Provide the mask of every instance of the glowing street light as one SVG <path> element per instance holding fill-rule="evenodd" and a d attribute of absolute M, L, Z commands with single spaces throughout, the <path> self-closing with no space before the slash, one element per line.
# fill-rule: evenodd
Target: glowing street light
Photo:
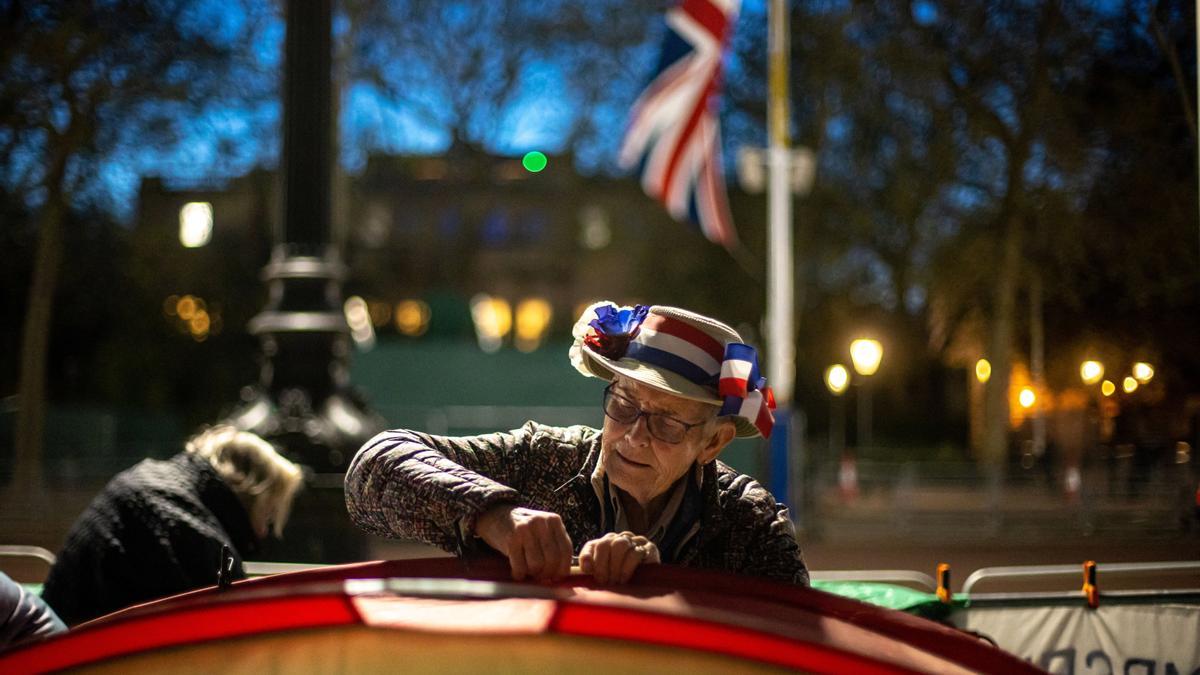
<path fill-rule="evenodd" d="M 1115 393 L 1116 389 L 1116 385 L 1110 380 L 1105 379 L 1101 385 L 1101 390 L 1102 394 L 1106 397 L 1110 397 Z"/>
<path fill-rule="evenodd" d="M 849 384 L 849 374 L 846 368 L 840 364 L 834 364 L 825 370 L 825 383 L 830 392 L 835 396 L 839 396 L 846 391 Z"/>
<path fill-rule="evenodd" d="M 869 384 L 870 376 L 877 372 L 882 356 L 882 346 L 877 340 L 861 338 L 851 341 L 850 350 L 854 371 L 865 377 L 859 390 L 857 411 L 859 436 L 858 443 L 860 447 L 869 448 L 873 444 L 871 391 Z"/>
<path fill-rule="evenodd" d="M 1143 362 L 1138 362 L 1133 365 L 1132 372 L 1132 376 L 1139 384 L 1146 384 L 1154 377 L 1154 369 L 1149 363 Z"/>
<path fill-rule="evenodd" d="M 978 381 L 982 384 L 988 382 L 992 373 L 992 367 L 989 361 L 984 358 L 980 358 L 975 365 L 975 374 Z"/>
<path fill-rule="evenodd" d="M 883 350 L 881 345 L 877 340 L 861 338 L 853 341 L 850 346 L 851 355 L 853 366 L 856 372 L 864 376 L 874 375 L 880 364 Z"/>
<path fill-rule="evenodd" d="M 826 369 L 824 379 L 826 386 L 832 395 L 830 401 L 830 456 L 844 458 L 845 446 L 845 419 L 844 402 L 841 395 L 848 389 L 850 379 L 849 372 L 843 364 L 833 364 Z"/>
<path fill-rule="evenodd" d="M 1035 391 L 1030 387 L 1023 387 L 1019 393 L 1018 400 L 1021 407 L 1028 410 L 1035 405 L 1037 398 Z"/>
<path fill-rule="evenodd" d="M 1127 376 L 1123 379 L 1122 388 L 1125 393 L 1130 394 L 1134 392 L 1138 387 L 1138 381 L 1133 377 Z"/>
<path fill-rule="evenodd" d="M 1101 362 L 1093 360 L 1083 361 L 1080 367 L 1080 375 L 1084 384 L 1088 385 L 1092 385 L 1100 382 L 1104 374 L 1104 367 Z"/>

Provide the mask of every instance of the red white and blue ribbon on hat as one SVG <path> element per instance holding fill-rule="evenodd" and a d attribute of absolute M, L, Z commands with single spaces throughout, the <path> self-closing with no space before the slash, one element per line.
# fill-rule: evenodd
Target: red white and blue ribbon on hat
<path fill-rule="evenodd" d="M 721 369 L 718 392 L 724 399 L 720 414 L 740 416 L 750 421 L 757 427 L 764 438 L 769 438 L 773 425 L 773 412 L 776 406 L 772 390 L 766 384 L 766 378 L 760 375 L 757 360 L 756 350 L 751 346 L 740 343 L 729 343 L 726 347 Z"/>
<path fill-rule="evenodd" d="M 614 306 L 596 307 L 596 319 L 589 324 L 597 333 L 586 336 L 585 341 L 594 351 L 610 359 L 630 358 L 673 372 L 700 386 L 715 387 L 724 400 L 719 415 L 743 417 L 757 428 L 763 437 L 769 437 L 773 426 L 774 397 L 764 378 L 760 375 L 755 348 L 742 343 L 730 343 L 723 346 L 719 341 L 687 322 L 658 314 L 648 315 L 645 307 L 619 310 Z"/>

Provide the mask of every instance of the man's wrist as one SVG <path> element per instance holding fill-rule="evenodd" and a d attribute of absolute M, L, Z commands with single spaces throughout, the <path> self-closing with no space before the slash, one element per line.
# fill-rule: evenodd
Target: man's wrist
<path fill-rule="evenodd" d="M 514 502 L 503 501 L 489 505 L 481 511 L 476 514 L 472 526 L 472 531 L 475 537 L 488 541 L 487 535 L 496 527 L 506 515 L 518 506 Z"/>

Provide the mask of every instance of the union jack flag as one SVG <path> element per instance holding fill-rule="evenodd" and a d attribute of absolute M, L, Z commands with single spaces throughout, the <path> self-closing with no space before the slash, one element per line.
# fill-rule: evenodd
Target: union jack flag
<path fill-rule="evenodd" d="M 722 168 L 718 110 L 723 51 L 741 0 L 683 0 L 666 14 L 667 31 L 659 61 L 648 85 L 634 104 L 620 155 L 620 163 L 625 168 L 638 167 L 644 192 L 662 203 L 675 220 L 695 223 L 709 240 L 731 249 L 738 242 L 727 202 Z"/>

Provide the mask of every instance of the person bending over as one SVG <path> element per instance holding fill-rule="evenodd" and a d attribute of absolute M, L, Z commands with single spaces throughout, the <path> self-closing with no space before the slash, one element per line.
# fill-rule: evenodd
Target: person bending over
<path fill-rule="evenodd" d="M 516 430 L 456 439 L 399 429 L 381 433 L 362 446 L 349 467 L 345 484 L 347 507 L 353 521 L 365 530 L 388 537 L 418 539 L 462 556 L 476 551 L 482 542 L 508 557 L 514 579 L 552 580 L 567 575 L 576 554 L 581 570 L 603 583 L 625 583 L 640 565 L 659 562 L 734 572 L 805 585 L 809 578 L 787 509 L 757 482 L 716 459 L 734 437 L 769 436 L 774 404 L 753 351 L 730 326 L 693 312 L 666 306 L 620 308 L 609 302 L 589 306 L 575 326 L 570 361 L 581 374 L 610 381 L 603 393 L 604 428 L 548 426 L 531 421 Z"/>
<path fill-rule="evenodd" d="M 220 425 L 196 435 L 187 442 L 185 451 L 165 460 L 146 459 L 114 477 L 74 523 L 44 585 L 43 597 L 69 626 L 122 608 L 216 583 L 223 545 L 228 546 L 233 556 L 232 579 L 244 578 L 243 561 L 270 532 L 280 536 L 302 478 L 301 470 L 259 436 Z"/>

